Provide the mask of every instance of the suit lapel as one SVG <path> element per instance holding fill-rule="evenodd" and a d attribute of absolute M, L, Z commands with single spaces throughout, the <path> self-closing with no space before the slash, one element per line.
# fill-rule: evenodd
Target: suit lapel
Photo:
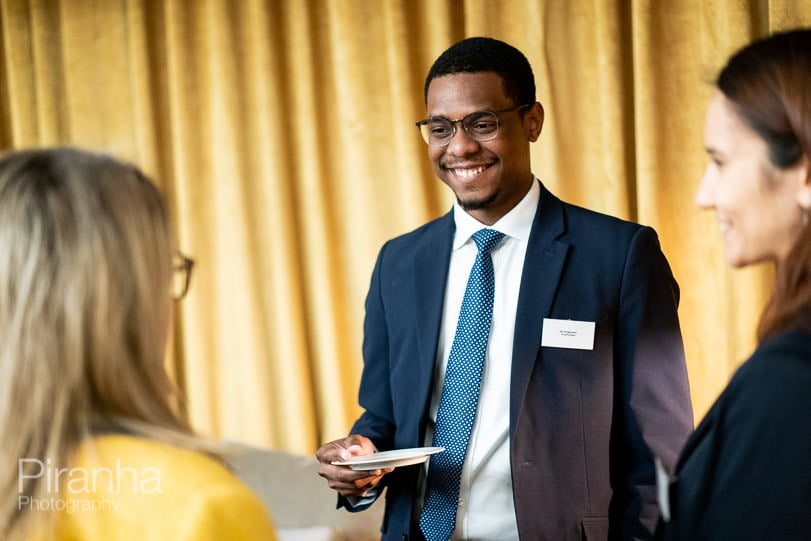
<path fill-rule="evenodd" d="M 414 272 L 414 288 L 417 322 L 417 360 L 419 371 L 418 388 L 414 390 L 421 395 L 417 403 L 426 403 L 432 378 L 442 314 L 450 256 L 455 228 L 452 211 L 438 220 L 437 225 L 422 238 L 416 249 Z"/>
<path fill-rule="evenodd" d="M 523 269 L 516 315 L 511 378 L 510 407 L 510 436 L 513 437 L 531 373 L 537 358 L 540 345 L 543 318 L 550 314 L 569 247 L 567 243 L 557 240 L 565 231 L 562 203 L 541 184 L 541 194 L 529 239 Z"/>

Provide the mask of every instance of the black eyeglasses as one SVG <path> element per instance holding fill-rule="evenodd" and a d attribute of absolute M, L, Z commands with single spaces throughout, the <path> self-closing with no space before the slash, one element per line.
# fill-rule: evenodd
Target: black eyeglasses
<path fill-rule="evenodd" d="M 434 116 L 416 123 L 425 142 L 431 146 L 445 146 L 449 144 L 456 132 L 456 123 L 460 123 L 466 134 L 471 138 L 479 142 L 485 142 L 496 138 L 499 127 L 499 121 L 498 114 L 517 111 L 531 106 L 531 103 L 496 111 L 483 110 L 471 113 L 460 119 L 453 120 L 443 116 Z"/>
<path fill-rule="evenodd" d="M 172 283 L 172 295 L 173 299 L 179 301 L 187 294 L 189 287 L 191 278 L 192 270 L 194 266 L 194 260 L 179 252 L 174 256 Z"/>

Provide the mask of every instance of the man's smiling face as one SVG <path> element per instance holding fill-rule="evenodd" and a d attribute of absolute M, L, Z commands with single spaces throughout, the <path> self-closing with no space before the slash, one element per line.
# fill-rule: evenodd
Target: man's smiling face
<path fill-rule="evenodd" d="M 529 146 L 539 136 L 543 120 L 543 109 L 537 103 L 518 111 L 499 113 L 499 125 L 497 137 L 489 141 L 480 142 L 473 139 L 463 130 L 460 122 L 456 124 L 456 132 L 447 146 L 429 146 L 429 154 L 437 176 L 451 188 L 460 204 L 467 212 L 483 223 L 492 224 L 514 207 L 528 191 L 532 181 Z M 505 96 L 501 78 L 494 72 L 459 73 L 438 77 L 431 81 L 427 96 L 427 112 L 429 117 L 441 116 L 451 119 L 459 119 L 471 113 L 484 110 L 493 111 L 505 110 L 523 104 L 514 104 Z"/>

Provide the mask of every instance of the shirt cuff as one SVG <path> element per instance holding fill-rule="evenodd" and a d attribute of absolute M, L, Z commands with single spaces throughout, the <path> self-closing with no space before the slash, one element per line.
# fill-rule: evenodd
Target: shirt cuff
<path fill-rule="evenodd" d="M 358 507 L 369 505 L 375 501 L 379 495 L 379 490 L 376 486 L 367 491 L 366 495 L 362 496 L 349 496 L 345 497 L 347 503 L 350 509 L 354 509 Z"/>

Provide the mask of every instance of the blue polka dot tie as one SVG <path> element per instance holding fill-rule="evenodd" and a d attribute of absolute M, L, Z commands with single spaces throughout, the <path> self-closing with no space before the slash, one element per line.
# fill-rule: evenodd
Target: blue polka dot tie
<path fill-rule="evenodd" d="M 420 528 L 427 541 L 447 541 L 454 531 L 457 511 L 461 473 L 466 454 L 471 431 L 476 414 L 480 385 L 492 318 L 494 291 L 494 272 L 490 253 L 504 237 L 503 233 L 490 229 L 483 229 L 474 233 L 472 237 L 479 250 L 468 280 L 448 360 L 433 438 L 433 445 L 445 447 L 445 451 L 431 457 L 428 473 L 424 506 L 419 520 Z"/>

